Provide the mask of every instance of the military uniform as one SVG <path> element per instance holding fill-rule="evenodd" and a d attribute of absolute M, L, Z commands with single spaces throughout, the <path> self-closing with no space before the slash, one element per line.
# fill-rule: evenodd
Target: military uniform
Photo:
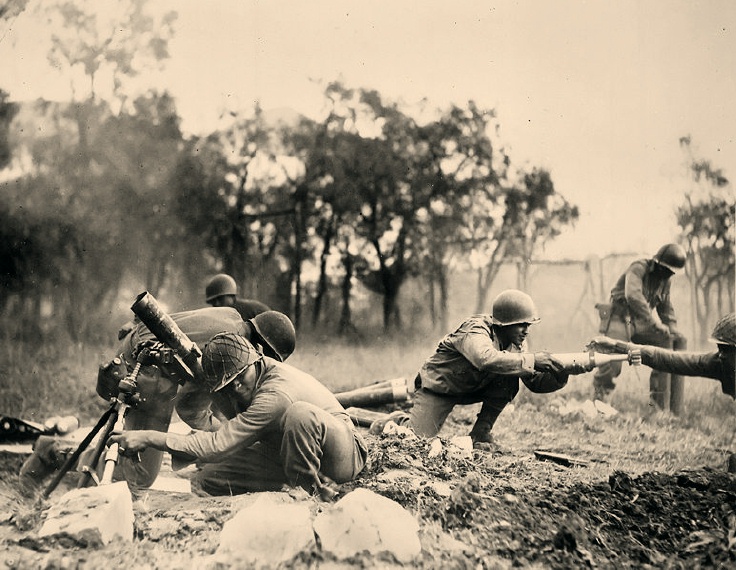
<path fill-rule="evenodd" d="M 611 292 L 610 312 L 602 313 L 600 332 L 615 339 L 656 346 L 669 349 L 684 350 L 687 344 L 686 340 L 677 330 L 677 321 L 670 297 L 670 274 L 656 270 L 658 263 L 652 259 L 641 259 L 632 263 L 617 281 Z M 602 398 L 616 388 L 613 379 L 621 374 L 621 362 L 605 364 L 597 368 L 594 375 L 594 385 L 597 397 Z M 650 379 L 650 392 L 657 401 L 663 401 L 669 379 L 667 373 L 653 370 Z M 659 319 L 669 332 L 659 329 L 653 316 L 653 311 L 657 312 Z"/>
<path fill-rule="evenodd" d="M 142 366 L 137 382 L 142 401 L 135 407 L 129 410 L 125 417 L 125 430 L 154 430 L 164 432 L 168 430 L 177 397 L 178 379 L 167 374 L 157 366 Z M 171 318 L 187 336 L 201 348 L 213 335 L 225 331 L 244 335 L 249 329 L 236 310 L 228 307 L 210 307 L 171 314 Z M 34 452 L 21 469 L 21 479 L 30 486 L 37 484 L 52 472 L 62 466 L 67 457 L 80 443 L 89 428 L 85 428 L 75 434 L 61 437 L 51 436 L 41 436 L 34 445 Z M 117 364 L 115 359 L 101 367 L 96 388 L 98 395 L 107 401 L 118 394 L 118 382 L 130 372 L 135 365 L 134 353 L 140 342 L 156 340 L 154 336 L 143 323 L 136 321 L 134 327 L 121 341 L 116 351 Z M 149 487 L 159 474 L 164 452 L 151 448 L 140 453 L 140 460 L 123 456 L 119 461 L 114 474 L 115 480 L 126 480 L 133 487 Z M 188 409 L 191 416 L 210 418 L 208 391 L 189 383 L 182 390 L 186 396 L 195 392 L 199 398 L 189 400 L 181 409 Z M 201 425 L 192 420 L 193 428 Z M 79 462 L 84 465 L 86 456 Z"/>
<path fill-rule="evenodd" d="M 654 369 L 685 376 L 697 376 L 714 379 L 720 381 L 723 393 L 736 399 L 736 376 L 733 359 L 729 362 L 718 351 L 707 353 L 699 353 L 677 352 L 652 346 L 643 346 L 637 345 L 634 347 L 641 351 L 642 363 Z"/>
<path fill-rule="evenodd" d="M 351 419 L 332 393 L 312 376 L 289 365 L 264 356 L 251 404 L 243 411 L 229 410 L 224 413 L 231 418 L 215 431 L 201 431 L 188 435 L 168 434 L 166 444 L 174 459 L 200 461 L 203 467 L 196 478 L 205 492 L 217 495 L 280 489 L 284 484 L 312 489 L 319 481 L 320 473 L 339 483 L 351 480 L 363 469 L 367 456 L 367 449 L 361 437 L 354 429 Z M 226 404 L 228 397 L 222 396 L 217 403 Z"/>
<path fill-rule="evenodd" d="M 485 315 L 475 315 L 461 324 L 459 328 L 442 339 L 435 352 L 422 366 L 415 380 L 416 390 L 408 424 L 420 435 L 430 437 L 437 434 L 454 406 L 483 402 L 471 435 L 489 431 L 504 408 L 518 393 L 520 379 L 531 392 L 546 393 L 561 389 L 567 384 L 568 374 L 564 373 L 538 372 L 534 370 L 535 360 L 533 354 L 526 352 L 526 342 L 520 346 L 511 345 L 502 350 L 492 327 L 492 317 Z"/>

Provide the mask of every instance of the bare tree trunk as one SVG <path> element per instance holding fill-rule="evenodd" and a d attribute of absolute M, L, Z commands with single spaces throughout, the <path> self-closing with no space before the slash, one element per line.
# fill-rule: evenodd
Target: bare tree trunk
<path fill-rule="evenodd" d="M 316 327 L 320 317 L 323 301 L 327 291 L 327 261 L 330 251 L 332 240 L 334 233 L 334 223 L 331 219 L 327 224 L 323 238 L 323 248 L 320 257 L 320 272 L 318 282 L 317 292 L 315 298 L 312 316 L 312 328 Z"/>
<path fill-rule="evenodd" d="M 352 280 L 354 271 L 353 266 L 353 260 L 351 255 L 348 251 L 346 246 L 346 251 L 343 257 L 343 265 L 345 269 L 345 273 L 341 287 L 342 299 L 342 304 L 340 318 L 338 326 L 338 334 L 343 335 L 347 332 L 355 330 L 352 322 L 352 318 L 350 305 L 352 286 Z"/>
<path fill-rule="evenodd" d="M 440 330 L 443 331 L 447 330 L 449 289 L 449 284 L 445 267 L 440 267 L 439 278 L 440 299 L 439 308 L 439 322 Z"/>

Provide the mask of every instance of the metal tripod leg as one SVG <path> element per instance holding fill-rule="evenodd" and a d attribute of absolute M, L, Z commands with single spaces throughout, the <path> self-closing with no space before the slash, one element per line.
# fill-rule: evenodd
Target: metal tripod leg
<path fill-rule="evenodd" d="M 74 452 L 69 457 L 56 475 L 46 488 L 42 494 L 42 498 L 47 498 L 56 488 L 65 474 L 74 466 L 80 456 L 89 445 L 96 435 L 105 425 L 109 423 L 110 418 L 113 417 L 116 410 L 114 403 L 100 418 L 95 426 L 87 435 Z"/>
<path fill-rule="evenodd" d="M 91 479 L 95 476 L 95 472 L 101 456 L 107 444 L 107 441 L 120 415 L 118 403 L 113 404 L 113 412 L 109 417 L 100 437 L 98 439 L 90 460 L 87 465 L 82 466 L 82 476 L 79 481 L 77 487 L 83 488 L 89 485 Z"/>

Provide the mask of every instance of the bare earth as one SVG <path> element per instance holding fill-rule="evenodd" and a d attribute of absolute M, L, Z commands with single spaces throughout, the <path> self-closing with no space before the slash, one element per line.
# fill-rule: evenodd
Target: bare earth
<path fill-rule="evenodd" d="M 688 423 L 660 413 L 644 418 L 622 413 L 612 418 L 557 414 L 553 399 L 541 403 L 528 402 L 503 413 L 494 431 L 502 449 L 497 453 L 473 452 L 467 456 L 452 451 L 448 439 L 468 433 L 476 408 L 457 408 L 442 433 L 443 450 L 430 458 L 428 442 L 397 435 L 366 435 L 371 449 L 369 466 L 358 480 L 341 488 L 341 496 L 357 487 L 367 488 L 399 503 L 417 517 L 421 530 L 422 553 L 413 568 L 496 568 L 519 567 L 560 568 L 625 568 L 736 567 L 736 475 L 725 472 L 734 431 L 733 415 Z M 228 568 L 228 560 L 213 559 L 222 526 L 239 509 L 236 497 L 205 497 L 148 490 L 135 496 L 135 540 L 102 546 L 72 538 L 38 539 L 43 514 L 42 508 L 18 494 L 14 483 L 23 456 L 3 452 L 0 456 L 0 495 L 6 505 L 0 518 L 1 558 L 8 568 L 48 569 L 85 568 Z M 283 566 L 293 568 L 381 568 L 401 566 L 387 555 L 366 553 L 349 560 L 335 561 L 316 546 Z M 562 454 L 581 462 L 570 466 L 537 458 L 534 450 Z"/>

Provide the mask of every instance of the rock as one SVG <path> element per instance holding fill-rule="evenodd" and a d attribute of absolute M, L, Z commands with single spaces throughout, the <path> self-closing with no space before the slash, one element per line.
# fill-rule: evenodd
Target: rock
<path fill-rule="evenodd" d="M 600 400 L 595 400 L 594 405 L 597 411 L 606 417 L 612 417 L 618 414 L 618 410 L 617 410 L 608 404 Z"/>
<path fill-rule="evenodd" d="M 469 436 L 457 436 L 450 439 L 448 448 L 448 452 L 450 456 L 456 459 L 467 458 L 472 458 L 473 446 L 472 438 Z"/>
<path fill-rule="evenodd" d="M 439 456 L 443 449 L 442 443 L 439 438 L 433 438 L 430 443 L 428 455 L 429 458 L 433 458 Z"/>
<path fill-rule="evenodd" d="M 125 481 L 96 487 L 71 490 L 63 495 L 59 499 L 46 513 L 46 520 L 39 532 L 39 537 L 67 534 L 73 537 L 83 537 L 86 542 L 91 535 L 96 535 L 102 544 L 106 544 L 117 538 L 129 541 L 133 541 L 133 530 L 134 518 L 131 494 Z"/>
<path fill-rule="evenodd" d="M 587 400 L 581 405 L 581 410 L 584 415 L 590 418 L 594 418 L 598 416 L 598 410 L 595 405 L 593 401 Z"/>
<path fill-rule="evenodd" d="M 266 566 L 278 564 L 289 560 L 302 551 L 312 548 L 315 544 L 311 511 L 308 503 L 296 503 L 285 493 L 262 493 L 249 505 L 243 508 L 231 519 L 224 524 L 220 538 L 220 543 L 215 557 L 229 560 L 234 558 L 246 565 Z"/>
<path fill-rule="evenodd" d="M 419 536 L 419 526 L 415 518 L 394 501 L 365 489 L 356 489 L 341 499 L 329 509 L 319 514 L 314 523 L 314 529 L 319 537 L 323 550 L 339 558 L 348 558 L 364 551 L 374 554 L 387 552 L 403 563 L 411 562 L 421 551 Z"/>

